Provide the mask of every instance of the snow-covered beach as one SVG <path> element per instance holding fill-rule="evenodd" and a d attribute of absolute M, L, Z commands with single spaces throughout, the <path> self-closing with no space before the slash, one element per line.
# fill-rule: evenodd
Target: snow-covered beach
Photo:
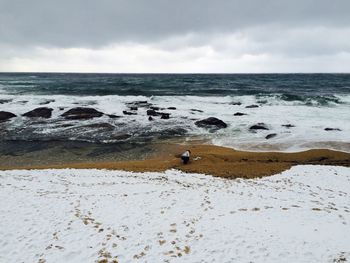
<path fill-rule="evenodd" d="M 350 168 L 330 166 L 309 166 L 296 166 L 280 174 L 260 179 L 248 180 L 239 179 L 231 180 L 196 174 L 187 174 L 172 169 L 162 173 L 137 173 L 101 170 L 76 170 L 72 169 L 58 170 L 0 171 L 0 262 L 7 262 L 279 262 L 342 262 L 350 259 Z"/>

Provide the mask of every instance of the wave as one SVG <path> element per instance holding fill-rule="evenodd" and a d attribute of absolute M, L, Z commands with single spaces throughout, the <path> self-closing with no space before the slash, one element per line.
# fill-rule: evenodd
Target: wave
<path fill-rule="evenodd" d="M 334 148 L 340 150 L 348 149 L 346 145 L 350 142 L 350 95 L 302 97 L 285 96 L 285 94 L 233 96 L 127 96 L 114 95 L 98 96 L 34 95 L 17 95 L 1 94 L 0 99 L 4 102 L 0 105 L 0 109 L 15 113 L 18 117 L 1 124 L 0 130 L 1 140 L 69 140 L 103 142 L 127 141 L 136 143 L 162 139 L 182 137 L 190 138 L 194 136 L 212 140 L 215 144 L 250 150 L 254 149 L 267 150 L 273 146 L 281 150 L 314 147 L 322 142 L 333 142 Z M 66 120 L 61 115 L 72 107 L 92 107 L 106 114 L 102 117 L 83 121 Z M 228 127 L 215 132 L 196 126 L 194 122 L 209 117 L 216 117 L 227 123 Z M 53 109 L 52 118 L 48 119 L 32 119 L 21 117 L 22 114 L 38 107 L 48 107 Z M 170 117 L 167 121 L 156 116 L 152 122 L 148 120 L 147 111 L 150 106 L 158 107 L 159 111 L 169 113 Z M 249 126 L 264 122 L 269 129 L 251 133 Z M 135 115 L 124 115 L 122 111 L 130 111 L 132 105 L 136 106 Z M 265 139 L 268 134 L 277 134 L 272 140 Z M 233 115 L 238 112 L 246 114 L 238 117 Z M 111 118 L 107 115 L 121 116 L 119 118 Z M 148 101 L 142 104 L 137 105 L 137 101 Z M 326 131 L 325 128 L 334 128 L 334 131 Z M 255 104 L 256 108 L 246 107 Z"/>

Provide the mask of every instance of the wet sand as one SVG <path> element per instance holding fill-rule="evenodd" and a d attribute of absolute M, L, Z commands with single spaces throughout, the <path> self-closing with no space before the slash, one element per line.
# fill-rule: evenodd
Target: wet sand
<path fill-rule="evenodd" d="M 44 164 L 27 161 L 20 164 L 12 165 L 1 163 L 0 170 L 21 169 L 44 169 L 55 168 L 100 169 L 122 170 L 140 172 L 160 172 L 169 169 L 177 169 L 186 172 L 208 174 L 220 177 L 229 178 L 252 178 L 268 176 L 279 173 L 288 169 L 295 165 L 309 164 L 320 165 L 336 165 L 350 167 L 350 153 L 322 149 L 293 153 L 269 152 L 254 152 L 238 151 L 228 148 L 210 145 L 196 144 L 187 145 L 179 144 L 156 144 L 148 148 L 148 154 L 139 157 L 132 160 L 122 160 L 118 159 L 112 160 L 105 158 L 90 160 L 82 158 L 78 161 L 70 160 L 71 161 L 48 162 Z M 190 163 L 186 165 L 181 164 L 180 154 L 187 149 L 191 150 L 192 154 Z"/>

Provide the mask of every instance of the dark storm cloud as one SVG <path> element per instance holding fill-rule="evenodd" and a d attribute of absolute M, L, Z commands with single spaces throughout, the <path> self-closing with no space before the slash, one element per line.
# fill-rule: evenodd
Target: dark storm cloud
<path fill-rule="evenodd" d="M 86 0 L 0 0 L 0 42 L 11 45 L 58 46 L 65 47 L 106 45 L 110 43 L 129 41 L 139 42 L 158 41 L 176 35 L 183 35 L 187 33 L 205 34 L 210 33 L 233 33 L 246 28 L 276 25 L 283 29 L 310 27 L 349 27 L 350 0 L 225 0 L 216 1 L 210 0 Z M 273 37 L 269 31 L 263 31 L 267 39 Z"/>

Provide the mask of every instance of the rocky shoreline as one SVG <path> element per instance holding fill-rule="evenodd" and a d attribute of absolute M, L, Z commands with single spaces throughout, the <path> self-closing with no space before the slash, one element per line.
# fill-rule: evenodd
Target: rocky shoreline
<path fill-rule="evenodd" d="M 125 109 L 118 114 L 109 114 L 96 109 L 93 107 L 80 106 L 67 108 L 63 107 L 54 108 L 46 106 L 42 107 L 38 107 L 26 112 L 17 115 L 9 111 L 0 111 L 0 134 L 3 140 L 72 140 L 98 142 L 112 142 L 130 140 L 149 141 L 155 139 L 159 139 L 188 136 L 194 133 L 193 129 L 203 129 L 206 133 L 213 134 L 222 129 L 226 129 L 231 125 L 213 115 L 205 117 L 205 112 L 200 109 L 190 108 L 189 113 L 194 117 L 182 116 L 178 112 L 176 107 L 169 105 L 165 108 L 146 100 L 144 101 L 136 101 L 124 103 Z M 268 123 L 262 122 L 253 122 L 247 118 L 246 128 L 246 132 L 261 134 L 262 139 L 269 140 L 280 138 L 283 133 L 291 133 L 292 129 L 299 125 L 291 123 L 280 124 L 281 130 L 275 131 Z M 254 104 L 245 106 L 240 103 L 236 102 L 229 104 L 243 109 L 240 110 L 249 109 L 255 111 L 261 106 Z M 322 132 L 333 133 L 342 131 L 339 127 L 326 126 L 320 128 Z M 232 119 L 249 117 L 249 113 L 242 111 L 232 112 Z M 38 104 L 43 105 L 55 102 L 55 100 L 51 100 Z M 143 119 L 144 125 L 142 126 L 139 122 Z M 2 103 L 8 103 L 7 100 Z"/>

